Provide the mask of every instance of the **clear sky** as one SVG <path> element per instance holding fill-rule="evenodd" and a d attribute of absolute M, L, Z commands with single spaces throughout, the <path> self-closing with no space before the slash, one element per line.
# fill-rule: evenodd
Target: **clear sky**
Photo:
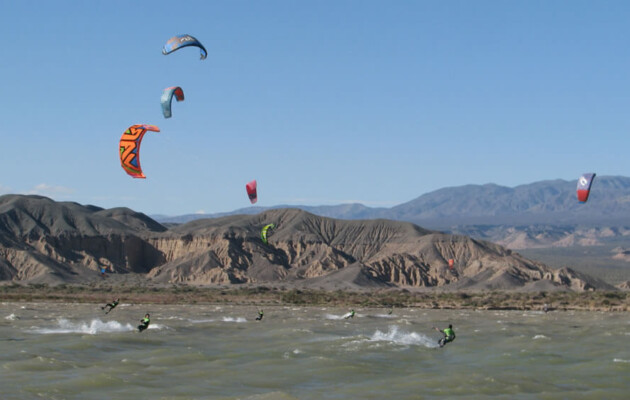
<path fill-rule="evenodd" d="M 630 1 L 442 1 L 355 1 L 333 0 L 303 1 L 68 1 L 0 0 L 0 36 L 4 38 L 0 60 L 3 94 L 0 98 L 0 193 L 33 193 L 107 208 L 125 206 L 151 215 L 229 211 L 250 205 L 244 187 L 251 178 L 259 181 L 259 205 L 295 204 L 312 205 L 358 202 L 371 206 L 394 206 L 441 187 L 490 183 L 513 186 L 549 179 L 576 179 L 583 172 L 594 171 L 601 175 L 630 175 Z M 119 165 L 118 142 L 124 130 L 137 122 L 160 126 L 161 133 L 147 133 L 142 143 L 141 162 L 147 180 L 129 178 Z M 165 57 L 160 50 L 169 37 L 186 33 L 196 36 L 208 49 L 208 58 L 200 62 L 197 48 L 182 49 Z M 173 118 L 164 120 L 159 105 L 163 88 L 181 85 L 187 99 L 173 105 Z"/>

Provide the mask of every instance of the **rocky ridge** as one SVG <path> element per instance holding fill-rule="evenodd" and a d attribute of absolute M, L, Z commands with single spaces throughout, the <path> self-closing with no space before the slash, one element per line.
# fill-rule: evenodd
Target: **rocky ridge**
<path fill-rule="evenodd" d="M 0 197 L 0 280 L 55 283 L 84 281 L 88 279 L 100 279 L 97 272 L 101 266 L 116 274 L 135 273 L 146 274 L 146 279 L 156 283 L 205 285 L 251 283 L 256 284 L 296 284 L 329 289 L 379 287 L 432 288 L 478 290 L 484 289 L 519 290 L 615 290 L 610 285 L 568 269 L 554 270 L 493 243 L 424 229 L 411 223 L 380 219 L 347 221 L 321 217 L 296 209 L 271 210 L 255 215 L 239 215 L 197 220 L 168 229 L 143 214 L 122 208 L 108 210 L 74 203 L 58 203 L 44 197 L 8 195 Z M 259 237 L 261 226 L 272 222 L 278 225 L 266 246 Z M 451 270 L 447 263 L 452 257 L 456 264 Z"/>

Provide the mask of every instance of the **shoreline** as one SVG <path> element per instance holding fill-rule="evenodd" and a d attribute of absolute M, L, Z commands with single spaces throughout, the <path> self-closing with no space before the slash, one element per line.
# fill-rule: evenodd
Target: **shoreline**
<path fill-rule="evenodd" d="M 310 289 L 255 287 L 208 287 L 180 286 L 148 287 L 112 286 L 66 285 L 50 286 L 43 284 L 19 285 L 20 284 L 0 285 L 0 301 L 9 302 L 104 303 L 118 297 L 125 302 L 149 304 L 222 304 L 268 306 L 274 305 L 331 306 L 346 306 L 384 308 L 458 309 L 477 310 L 507 310 L 542 311 L 546 303 L 549 311 L 599 311 L 622 312 L 630 311 L 630 294 L 626 292 L 572 292 L 568 291 L 548 292 L 518 292 L 500 291 L 466 292 L 412 291 L 405 289 L 394 289 L 370 291 L 330 291 Z"/>

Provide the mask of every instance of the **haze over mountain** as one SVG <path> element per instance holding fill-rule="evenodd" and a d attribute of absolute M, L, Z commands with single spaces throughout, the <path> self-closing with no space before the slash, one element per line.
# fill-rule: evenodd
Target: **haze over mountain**
<path fill-rule="evenodd" d="M 155 283 L 218 284 L 286 284 L 329 289 L 378 287 L 441 288 L 451 289 L 570 290 L 613 289 L 610 285 L 567 268 L 555 270 L 494 244 L 459 235 L 451 235 L 425 229 L 411 223 L 381 219 L 349 221 L 322 217 L 297 209 L 271 210 L 254 215 L 237 215 L 218 218 L 197 220 L 168 229 L 143 214 L 122 208 L 108 210 L 66 202 L 57 202 L 41 196 L 0 195 L 0 280 L 53 283 L 99 280 L 98 270 L 103 266 L 116 275 L 136 273 Z M 278 225 L 266 246 L 260 239 L 260 228 L 270 221 Z M 456 260 L 452 269 L 448 267 L 448 259 Z"/>
<path fill-rule="evenodd" d="M 408 202 L 389 208 L 372 208 L 359 204 L 349 204 L 326 206 L 279 205 L 269 208 L 298 208 L 321 216 L 345 219 L 366 219 L 383 218 L 413 222 L 436 229 L 447 228 L 452 226 L 481 224 L 488 225 L 548 224 L 553 225 L 578 224 L 582 225 L 595 224 L 630 224 L 630 178 L 618 176 L 596 176 L 589 200 L 585 205 L 578 202 L 576 196 L 577 181 L 553 180 L 536 182 L 511 188 L 494 184 L 460 186 L 440 189 L 423 195 Z M 171 217 L 160 215 L 152 216 L 159 222 L 181 223 L 196 219 L 237 214 L 255 214 L 270 209 L 261 207 L 249 207 L 226 213 L 208 214 L 193 214 Z"/>

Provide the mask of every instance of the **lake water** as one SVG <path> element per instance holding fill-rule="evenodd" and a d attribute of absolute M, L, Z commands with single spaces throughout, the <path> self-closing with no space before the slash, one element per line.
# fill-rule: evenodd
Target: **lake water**
<path fill-rule="evenodd" d="M 384 309 L 357 309 L 354 319 L 342 319 L 347 309 L 319 307 L 266 307 L 263 322 L 256 321 L 257 307 L 200 305 L 189 306 L 132 305 L 123 303 L 106 316 L 97 304 L 2 303 L 0 310 L 0 399 L 439 399 L 630 399 L 630 314 L 594 312 L 450 311 L 414 309 L 394 309 L 391 315 Z M 440 350 L 436 343 L 440 335 L 432 327 L 445 327 L 453 323 L 457 339 Z M 142 334 L 134 331 L 146 312 L 151 313 L 151 327 Z"/>

